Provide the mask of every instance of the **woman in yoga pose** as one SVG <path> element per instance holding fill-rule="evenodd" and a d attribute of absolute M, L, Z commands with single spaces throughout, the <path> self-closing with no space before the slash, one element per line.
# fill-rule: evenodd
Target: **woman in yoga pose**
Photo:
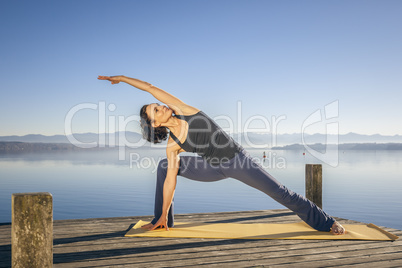
<path fill-rule="evenodd" d="M 328 231 L 336 235 L 345 234 L 345 229 L 338 222 L 306 198 L 288 189 L 280 183 L 250 157 L 248 152 L 228 135 L 209 117 L 202 111 L 183 102 L 175 96 L 144 81 L 124 76 L 98 76 L 99 80 L 108 80 L 113 84 L 124 82 L 149 93 L 167 106 L 154 103 L 143 106 L 140 111 L 142 132 L 145 139 L 152 143 L 158 143 L 168 138 L 166 150 L 167 158 L 160 161 L 158 165 L 155 199 L 154 219 L 147 225 L 142 227 L 152 230 L 161 227 L 167 230 L 174 225 L 173 208 L 173 198 L 178 175 L 197 181 L 216 181 L 230 177 L 240 181 L 265 193 L 278 202 L 293 211 L 304 221 L 313 228 L 320 231 Z M 196 153 L 200 156 L 178 156 L 182 152 L 191 152 Z"/>

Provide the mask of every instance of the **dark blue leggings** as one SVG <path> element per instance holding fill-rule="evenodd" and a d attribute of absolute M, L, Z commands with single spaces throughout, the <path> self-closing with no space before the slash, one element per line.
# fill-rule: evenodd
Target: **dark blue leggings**
<path fill-rule="evenodd" d="M 180 167 L 177 175 L 193 180 L 207 182 L 222 180 L 230 177 L 238 180 L 267 194 L 276 201 L 293 211 L 304 221 L 313 228 L 320 231 L 329 231 L 335 221 L 334 219 L 318 207 L 312 202 L 304 197 L 288 189 L 279 182 L 250 157 L 249 153 L 243 150 L 238 155 L 227 162 L 218 166 L 209 165 L 202 157 L 194 156 L 180 156 Z M 167 172 L 167 159 L 164 159 L 159 162 L 157 173 L 157 177 L 155 199 L 154 218 L 151 223 L 155 224 L 162 213 L 163 199 L 163 187 Z M 168 214 L 168 224 L 170 228 L 174 225 L 173 206 L 173 201 Z"/>

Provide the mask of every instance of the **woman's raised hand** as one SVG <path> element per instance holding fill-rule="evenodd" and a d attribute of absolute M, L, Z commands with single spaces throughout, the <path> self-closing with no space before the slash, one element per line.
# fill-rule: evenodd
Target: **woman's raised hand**
<path fill-rule="evenodd" d="M 98 76 L 98 79 L 101 80 L 108 80 L 113 84 L 117 84 L 122 81 L 122 76 Z"/>

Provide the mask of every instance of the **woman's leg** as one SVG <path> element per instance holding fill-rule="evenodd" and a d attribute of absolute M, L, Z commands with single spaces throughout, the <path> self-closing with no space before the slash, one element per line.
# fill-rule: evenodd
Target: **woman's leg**
<path fill-rule="evenodd" d="M 271 175 L 258 164 L 252 160 L 250 156 L 247 152 L 243 151 L 237 156 L 235 161 L 226 167 L 224 165 L 221 169 L 226 176 L 234 178 L 265 193 L 281 204 L 293 211 L 304 221 L 316 230 L 329 232 L 335 220 L 318 207 L 312 202 L 304 197 L 288 189 L 280 183 Z"/>
<path fill-rule="evenodd" d="M 190 156 L 180 156 L 180 167 L 178 173 L 179 176 L 182 176 L 192 180 L 208 182 L 209 181 L 215 181 L 220 180 L 226 178 L 224 174 L 221 172 L 219 167 L 212 166 L 205 161 L 202 157 Z M 155 196 L 154 213 L 154 219 L 150 222 L 154 224 L 157 222 L 162 213 L 163 199 L 163 188 L 166 177 L 168 164 L 167 159 L 162 159 L 158 164 Z M 173 227 L 174 223 L 174 210 L 173 200 L 168 213 L 168 227 Z"/>

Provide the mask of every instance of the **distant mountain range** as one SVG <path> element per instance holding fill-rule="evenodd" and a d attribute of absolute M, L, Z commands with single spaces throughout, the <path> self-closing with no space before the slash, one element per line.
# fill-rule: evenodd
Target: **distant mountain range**
<path fill-rule="evenodd" d="M 84 133 L 79 133 L 68 136 L 63 135 L 59 135 L 47 136 L 39 134 L 32 134 L 21 136 L 15 136 L 17 135 L 9 136 L 0 136 L 0 141 L 7 142 L 15 142 L 38 143 L 67 143 L 71 144 L 96 142 L 100 144 L 109 144 L 111 140 L 117 145 L 118 137 L 124 137 L 129 143 L 136 143 L 142 140 L 142 135 L 138 133 L 134 132 L 130 132 L 118 132 L 110 134 Z"/>
<path fill-rule="evenodd" d="M 324 152 L 328 149 L 337 149 L 342 151 L 349 150 L 402 150 L 402 143 L 350 143 L 340 144 L 337 146 L 330 146 L 332 145 L 327 146 L 324 144 L 318 143 L 316 144 L 308 145 L 309 148 L 319 152 Z M 294 144 L 290 145 L 273 147 L 270 149 L 277 150 L 306 150 L 303 144 Z"/>
<path fill-rule="evenodd" d="M 269 148 L 277 146 L 283 146 L 295 144 L 336 144 L 336 140 L 338 144 L 357 143 L 402 143 L 402 135 L 387 136 L 378 134 L 372 135 L 367 135 L 354 133 L 342 134 L 338 135 L 312 134 L 304 134 L 303 137 L 301 133 L 287 134 L 279 134 L 275 135 L 269 134 L 251 133 L 247 133 L 248 138 L 255 144 L 262 144 L 267 143 L 269 144 Z M 245 137 L 245 133 L 242 133 L 241 138 L 242 144 L 246 144 L 247 148 L 247 143 Z M 239 139 L 238 135 L 233 137 L 235 138 Z"/>
<path fill-rule="evenodd" d="M 84 133 L 79 133 L 72 136 L 58 135 L 48 136 L 37 134 L 31 134 L 23 136 L 0 136 L 0 141 L 5 142 L 45 143 L 65 143 L 74 144 L 83 143 L 87 144 L 93 142 L 104 145 L 112 144 L 117 145 L 119 140 L 121 145 L 128 144 L 145 144 L 140 133 L 125 131 L 127 132 L 118 132 L 110 134 Z M 368 135 L 352 133 L 338 135 L 312 134 L 304 134 L 304 144 L 323 144 L 332 143 L 337 140 L 339 144 L 356 143 L 402 143 L 402 135 L 387 136 L 378 134 L 372 135 Z M 231 136 L 245 148 L 254 147 L 262 147 L 267 148 L 297 144 L 303 144 L 302 139 L 302 134 L 298 133 L 290 134 L 281 134 L 273 135 L 269 133 L 254 133 L 250 133 L 235 134 Z"/>

